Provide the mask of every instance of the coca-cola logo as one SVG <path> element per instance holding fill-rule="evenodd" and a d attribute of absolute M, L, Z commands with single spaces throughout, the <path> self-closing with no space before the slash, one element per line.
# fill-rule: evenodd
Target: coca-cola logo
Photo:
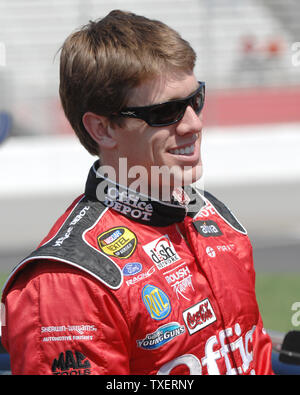
<path fill-rule="evenodd" d="M 216 321 L 216 317 L 211 304 L 208 299 L 204 299 L 204 300 L 189 308 L 183 312 L 183 317 L 188 330 L 191 335 L 198 331 L 206 327 Z"/>

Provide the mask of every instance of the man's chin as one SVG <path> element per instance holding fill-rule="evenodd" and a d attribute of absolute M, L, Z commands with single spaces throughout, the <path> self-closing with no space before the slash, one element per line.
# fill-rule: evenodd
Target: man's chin
<path fill-rule="evenodd" d="M 174 182 L 173 186 L 176 188 L 177 187 L 189 185 L 194 183 L 201 179 L 203 172 L 202 164 L 194 167 L 190 169 L 183 168 L 179 168 L 177 172 L 174 173 Z"/>
<path fill-rule="evenodd" d="M 165 173 L 163 178 L 159 178 L 159 183 L 156 178 L 152 178 L 153 183 L 154 183 L 151 187 L 151 196 L 159 200 L 167 201 L 171 201 L 173 191 L 179 188 L 196 183 L 196 182 L 200 182 L 202 175 L 202 165 L 199 165 L 194 168 L 188 169 L 183 169 L 180 167 L 172 167 L 172 171 L 167 174 Z"/>

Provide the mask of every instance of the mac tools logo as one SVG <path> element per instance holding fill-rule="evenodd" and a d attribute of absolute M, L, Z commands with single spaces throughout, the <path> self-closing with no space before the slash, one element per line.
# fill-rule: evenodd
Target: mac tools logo
<path fill-rule="evenodd" d="M 169 235 L 165 235 L 149 243 L 143 247 L 144 250 L 154 263 L 159 270 L 163 269 L 168 266 L 180 260 L 181 258 L 177 253 L 175 249 L 168 236 Z"/>

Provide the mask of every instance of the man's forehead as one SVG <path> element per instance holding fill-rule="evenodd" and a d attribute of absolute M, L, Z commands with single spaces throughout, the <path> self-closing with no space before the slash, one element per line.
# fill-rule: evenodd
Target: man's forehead
<path fill-rule="evenodd" d="M 138 87 L 134 88 L 129 96 L 127 107 L 144 106 L 160 103 L 167 101 L 186 97 L 196 90 L 198 86 L 197 79 L 193 73 L 182 73 L 178 75 L 162 75 L 142 82 Z"/>

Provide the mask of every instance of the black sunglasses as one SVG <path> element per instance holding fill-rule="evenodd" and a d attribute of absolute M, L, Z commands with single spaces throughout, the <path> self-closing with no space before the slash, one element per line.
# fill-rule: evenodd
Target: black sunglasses
<path fill-rule="evenodd" d="M 128 107 L 115 114 L 115 115 L 123 117 L 136 118 L 144 120 L 149 126 L 157 127 L 170 125 L 180 121 L 183 117 L 188 106 L 191 106 L 197 115 L 200 113 L 204 106 L 205 92 L 205 83 L 198 81 L 200 87 L 189 96 L 185 98 L 172 100 L 162 103 L 152 105 L 136 107 Z"/>

